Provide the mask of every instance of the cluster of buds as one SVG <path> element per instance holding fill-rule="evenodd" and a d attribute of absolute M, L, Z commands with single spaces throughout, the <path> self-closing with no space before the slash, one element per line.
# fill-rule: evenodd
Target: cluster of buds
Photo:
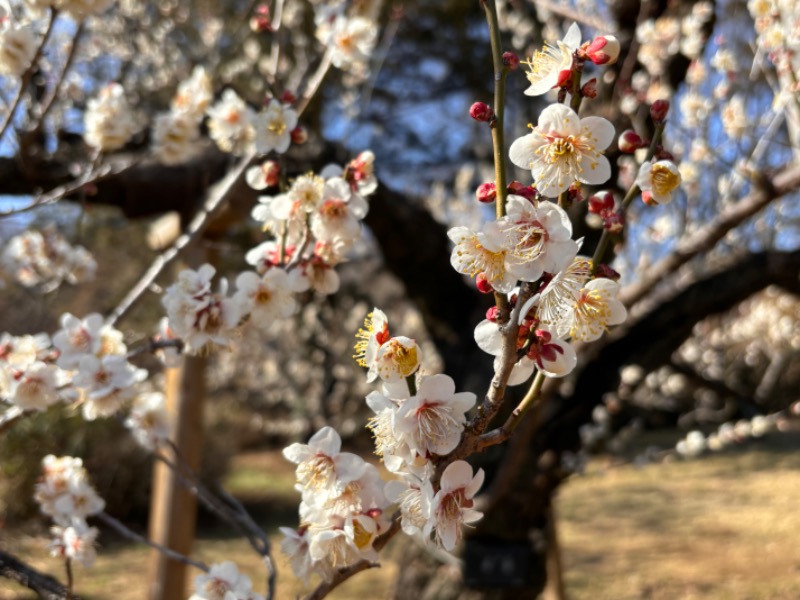
<path fill-rule="evenodd" d="M 615 234 L 621 232 L 624 226 L 624 215 L 616 211 L 615 199 L 612 193 L 608 191 L 603 191 L 591 196 L 588 200 L 588 209 L 591 214 L 595 214 L 601 217 L 603 221 L 603 227 L 610 232 Z"/>

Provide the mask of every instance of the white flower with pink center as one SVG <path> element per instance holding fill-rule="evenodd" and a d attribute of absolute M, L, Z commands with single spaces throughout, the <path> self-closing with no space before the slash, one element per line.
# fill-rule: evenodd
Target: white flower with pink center
<path fill-rule="evenodd" d="M 500 229 L 497 222 L 485 223 L 483 231 L 474 232 L 465 227 L 454 227 L 448 231 L 448 236 L 455 244 L 451 256 L 451 264 L 457 272 L 473 277 L 483 272 L 486 279 L 497 292 L 508 293 L 516 286 L 517 276 L 507 269 L 507 255 L 512 249 L 508 237 Z"/>
<path fill-rule="evenodd" d="M 387 483 L 385 489 L 386 498 L 400 507 L 401 515 L 401 526 L 406 535 L 414 535 L 421 534 L 430 518 L 434 495 L 432 486 L 429 480 L 416 478 L 412 475 L 404 475 L 404 481 L 395 480 Z"/>
<path fill-rule="evenodd" d="M 398 336 L 390 339 L 377 350 L 375 361 L 370 365 L 367 374 L 367 382 L 375 381 L 379 376 L 382 381 L 389 383 L 399 382 L 403 379 L 412 375 L 418 370 L 421 362 L 421 351 L 414 340 L 404 336 Z"/>
<path fill-rule="evenodd" d="M 556 324 L 556 331 L 561 336 L 569 336 L 576 340 L 587 341 L 593 341 L 599 338 L 607 330 L 608 326 L 621 324 L 627 317 L 627 311 L 624 305 L 617 298 L 620 288 L 619 283 L 603 277 L 589 281 L 574 300 L 571 310 L 565 312 Z"/>
<path fill-rule="evenodd" d="M 255 131 L 255 144 L 258 154 L 265 154 L 273 151 L 279 154 L 285 153 L 291 144 L 291 131 L 297 126 L 298 115 L 290 106 L 273 101 L 255 117 L 253 124 Z"/>
<path fill-rule="evenodd" d="M 420 382 L 417 394 L 406 400 L 399 409 L 396 420 L 396 429 L 410 440 L 412 449 L 420 456 L 427 458 L 432 454 L 445 455 L 453 451 L 460 441 L 466 419 L 465 413 L 475 405 L 476 395 L 470 392 L 456 393 L 454 381 L 447 375 L 440 374 L 424 377 Z"/>
<path fill-rule="evenodd" d="M 236 283 L 237 291 L 233 300 L 239 303 L 243 314 L 250 313 L 250 318 L 254 325 L 262 329 L 267 329 L 278 319 L 289 317 L 295 313 L 297 304 L 292 292 L 289 277 L 283 269 L 270 269 L 260 277 L 256 272 L 248 271 L 241 273 L 237 278 Z"/>
<path fill-rule="evenodd" d="M 462 525 L 476 522 L 484 515 L 473 508 L 474 503 L 473 498 L 482 485 L 484 478 L 484 471 L 480 468 L 473 478 L 473 469 L 467 462 L 458 460 L 448 465 L 441 477 L 439 490 L 433 498 L 431 509 L 431 516 L 423 531 L 427 538 L 433 532 L 436 543 L 448 551 L 452 551 L 462 536 Z"/>
<path fill-rule="evenodd" d="M 307 444 L 294 443 L 283 450 L 284 458 L 298 465 L 296 470 L 297 482 L 298 491 L 321 495 L 328 499 L 340 496 L 349 483 L 360 478 L 366 469 L 366 463 L 357 455 L 341 451 L 341 438 L 333 428 L 326 426 L 313 435 Z"/>
<path fill-rule="evenodd" d="M 508 197 L 507 215 L 498 221 L 498 226 L 508 237 L 511 248 L 506 257 L 506 269 L 520 280 L 530 282 L 538 280 L 545 272 L 556 273 L 566 266 L 575 256 L 580 245 L 572 239 L 572 224 L 565 210 L 550 201 L 542 201 L 535 205 L 523 197 L 512 195 Z"/>
<path fill-rule="evenodd" d="M 378 349 L 386 342 L 390 339 L 388 319 L 385 313 L 378 308 L 374 308 L 366 317 L 364 323 L 364 328 L 360 328 L 356 334 L 356 343 L 354 347 L 355 353 L 354 357 L 360 366 L 368 368 L 373 364 L 377 356 Z"/>
<path fill-rule="evenodd" d="M 237 600 L 241 599 L 256 600 L 263 600 L 263 597 L 253 592 L 251 579 L 240 572 L 234 563 L 229 560 L 219 564 L 212 564 L 208 573 L 196 576 L 194 582 L 195 592 L 188 600 Z"/>
<path fill-rule="evenodd" d="M 511 161 L 520 168 L 530 169 L 537 189 L 544 196 L 553 197 L 565 191 L 575 182 L 597 185 L 607 182 L 611 175 L 610 164 L 602 154 L 615 137 L 614 128 L 609 121 L 601 117 L 591 116 L 582 119 L 570 108 L 562 104 L 553 104 L 544 109 L 540 115 L 537 125 L 530 134 L 520 137 L 512 143 L 509 153 Z"/>

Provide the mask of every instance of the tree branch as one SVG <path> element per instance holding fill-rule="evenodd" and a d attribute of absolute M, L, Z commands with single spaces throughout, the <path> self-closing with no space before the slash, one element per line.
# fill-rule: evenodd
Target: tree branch
<path fill-rule="evenodd" d="M 40 572 L 10 554 L 0 550 L 0 576 L 13 581 L 37 593 L 39 597 L 48 600 L 66 600 L 70 597 L 74 600 L 79 600 L 78 596 L 71 594 L 67 588 L 51 576 Z"/>

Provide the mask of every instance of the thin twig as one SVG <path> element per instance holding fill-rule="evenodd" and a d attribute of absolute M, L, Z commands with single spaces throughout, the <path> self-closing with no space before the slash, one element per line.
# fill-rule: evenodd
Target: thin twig
<path fill-rule="evenodd" d="M 20 79 L 20 86 L 17 94 L 9 109 L 5 119 L 3 123 L 0 127 L 0 139 L 1 141 L 11 123 L 27 87 L 36 69 L 44 48 L 53 30 L 53 28 L 58 12 L 57 8 L 51 7 L 49 14 L 49 20 L 41 43 L 37 49 L 29 66 L 22 75 Z"/>
<path fill-rule="evenodd" d="M 209 572 L 209 567 L 204 563 L 186 556 L 159 544 L 131 530 L 118 520 L 104 512 L 94 515 L 101 521 L 128 539 L 144 544 L 155 549 L 171 559 L 197 568 L 205 572 Z"/>
<path fill-rule="evenodd" d="M 73 37 L 70 49 L 62 69 L 46 100 L 42 103 L 42 107 L 39 112 L 36 125 L 32 129 L 36 130 L 43 124 L 46 117 L 53 106 L 60 93 L 65 77 L 71 66 L 77 53 L 79 42 L 84 30 L 84 25 L 85 21 L 81 20 L 77 27 Z"/>
<path fill-rule="evenodd" d="M 324 55 L 316 71 L 309 80 L 301 98 L 297 105 L 297 109 L 298 115 L 301 115 L 306 109 L 311 100 L 316 93 L 331 65 L 332 55 L 332 50 L 328 49 Z"/>

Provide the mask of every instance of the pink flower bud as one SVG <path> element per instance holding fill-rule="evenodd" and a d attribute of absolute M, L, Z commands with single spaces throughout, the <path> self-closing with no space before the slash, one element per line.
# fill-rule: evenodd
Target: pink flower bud
<path fill-rule="evenodd" d="M 656 101 L 651 105 L 650 110 L 650 115 L 654 122 L 659 123 L 665 120 L 669 110 L 670 104 L 668 100 L 661 99 Z"/>
<path fill-rule="evenodd" d="M 496 187 L 495 183 L 489 182 L 481 184 L 477 189 L 476 194 L 477 200 L 482 203 L 490 203 L 495 201 L 496 197 Z"/>
<path fill-rule="evenodd" d="M 631 154 L 641 148 L 645 147 L 644 141 L 632 128 L 627 130 L 623 131 L 618 140 L 618 146 L 620 151 L 627 154 Z"/>
<path fill-rule="evenodd" d="M 257 6 L 254 12 L 255 14 L 249 19 L 249 25 L 252 31 L 256 33 L 267 32 L 272 31 L 272 27 L 270 19 L 270 14 L 269 7 L 263 4 Z"/>
<path fill-rule="evenodd" d="M 469 115 L 475 120 L 481 122 L 490 122 L 494 116 L 494 112 L 490 106 L 482 102 L 475 102 L 470 108 Z"/>
<path fill-rule="evenodd" d="M 614 64 L 617 60 L 620 53 L 620 44 L 616 37 L 612 35 L 605 35 L 595 38 L 589 45 L 585 51 L 587 58 L 597 65 L 607 65 Z"/>
<path fill-rule="evenodd" d="M 575 182 L 571 184 L 567 191 L 568 197 L 571 202 L 581 202 L 583 199 L 582 192 L 582 188 L 579 182 Z"/>
<path fill-rule="evenodd" d="M 653 206 L 657 206 L 660 204 L 653 198 L 652 192 L 648 191 L 644 191 L 642 194 L 642 200 L 646 205 Z"/>
<path fill-rule="evenodd" d="M 588 209 L 590 213 L 596 214 L 600 214 L 605 211 L 613 210 L 615 203 L 615 201 L 612 193 L 608 191 L 603 191 L 591 196 L 588 200 L 589 207 Z"/>
<path fill-rule="evenodd" d="M 308 134 L 306 129 L 302 126 L 298 126 L 291 131 L 291 140 L 293 144 L 302 144 L 306 142 L 308 138 Z"/>
<path fill-rule="evenodd" d="M 597 78 L 593 78 L 586 82 L 581 89 L 581 96 L 592 99 L 597 97 Z"/>
<path fill-rule="evenodd" d="M 485 273 L 482 272 L 477 275 L 476 280 L 476 286 L 479 291 L 484 294 L 489 294 L 494 291 L 491 285 L 487 279 Z M 487 314 L 487 318 L 489 318 L 488 313 Z"/>
<path fill-rule="evenodd" d="M 504 52 L 502 56 L 503 64 L 505 66 L 511 71 L 516 70 L 520 63 L 520 59 L 515 53 L 511 52 Z"/>
<path fill-rule="evenodd" d="M 509 194 L 521 196 L 529 200 L 534 200 L 538 193 L 534 186 L 526 186 L 518 181 L 515 180 L 508 184 L 507 189 Z"/>
<path fill-rule="evenodd" d="M 485 315 L 487 320 L 494 322 L 497 322 L 497 318 L 498 310 L 496 306 L 492 306 L 487 310 Z"/>

